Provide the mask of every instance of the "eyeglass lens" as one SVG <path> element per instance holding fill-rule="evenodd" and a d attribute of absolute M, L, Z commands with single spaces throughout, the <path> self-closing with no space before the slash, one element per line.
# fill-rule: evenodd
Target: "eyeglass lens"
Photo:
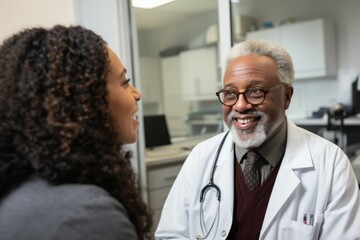
<path fill-rule="evenodd" d="M 234 92 L 226 90 L 224 90 L 218 93 L 218 96 L 221 103 L 225 105 L 230 106 L 234 105 L 237 101 L 239 97 L 239 95 L 243 94 L 246 102 L 250 104 L 255 105 L 262 103 L 265 97 L 265 91 L 262 89 L 250 89 L 244 92 Z"/>

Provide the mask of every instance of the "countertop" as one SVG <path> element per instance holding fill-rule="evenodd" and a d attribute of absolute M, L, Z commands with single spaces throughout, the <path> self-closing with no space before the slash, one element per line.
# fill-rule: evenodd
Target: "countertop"
<path fill-rule="evenodd" d="M 325 116 L 322 118 L 297 118 L 291 119 L 295 124 L 300 125 L 317 125 L 322 126 L 327 124 L 328 120 L 327 115 L 323 115 Z M 360 117 L 356 116 L 352 116 L 344 118 L 344 125 L 360 126 Z M 340 120 L 332 120 L 332 123 L 336 124 L 340 124 Z"/>
<path fill-rule="evenodd" d="M 179 162 L 185 160 L 192 149 L 196 145 L 200 142 L 209 138 L 215 134 L 205 134 L 207 135 L 202 135 L 189 137 L 176 140 L 172 140 L 172 144 L 170 145 L 155 147 L 150 149 L 146 149 L 145 156 L 147 168 L 161 164 L 167 164 Z"/>

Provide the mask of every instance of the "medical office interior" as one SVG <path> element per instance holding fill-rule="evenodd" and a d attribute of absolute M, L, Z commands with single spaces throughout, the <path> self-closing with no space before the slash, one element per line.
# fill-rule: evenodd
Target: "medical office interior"
<path fill-rule="evenodd" d="M 164 201 L 183 163 L 190 151 L 198 142 L 224 130 L 221 112 L 221 106 L 214 93 L 221 88 L 221 78 L 224 64 L 223 59 L 224 52 L 221 47 L 221 40 L 226 33 L 219 23 L 222 18 L 229 18 L 231 32 L 230 45 L 248 39 L 262 38 L 278 42 L 288 50 L 293 58 L 296 73 L 294 86 L 295 91 L 287 116 L 297 124 L 336 143 L 348 154 L 358 179 L 360 182 L 360 41 L 360 2 L 356 0 L 305 0 L 301 1 L 275 0 L 175 0 L 151 9 L 136 7 L 134 2 L 128 9 L 133 31 L 132 53 L 134 58 L 134 68 L 138 76 L 135 83 L 142 93 L 141 110 L 142 126 L 139 130 L 141 142 L 134 148 L 138 153 L 138 164 L 136 168 L 144 186 L 144 197 L 154 211 L 154 223 L 156 227 Z M 57 23 L 64 24 L 82 24 L 83 11 L 79 15 L 79 8 L 87 8 L 93 1 L 63 0 L 52 1 L 34 0 L 29 4 L 27 0 L 2 1 L 0 3 L 0 42 L 9 35 L 25 26 L 42 25 L 46 27 Z M 108 15 L 93 10 L 88 12 L 87 16 L 109 18 L 117 15 L 116 10 Z M 230 6 L 224 15 L 218 7 L 226 2 Z M 102 1 L 113 5 L 116 0 Z M 106 24 L 100 28 L 107 29 Z"/>

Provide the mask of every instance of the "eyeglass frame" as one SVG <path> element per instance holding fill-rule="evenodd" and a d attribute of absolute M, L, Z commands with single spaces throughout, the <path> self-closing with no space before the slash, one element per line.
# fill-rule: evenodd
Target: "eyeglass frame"
<path fill-rule="evenodd" d="M 231 107 L 235 105 L 238 101 L 241 94 L 244 96 L 244 99 L 247 103 L 252 105 L 255 106 L 262 104 L 265 100 L 268 93 L 276 90 L 281 88 L 282 87 L 287 87 L 290 85 L 288 84 L 283 82 L 279 84 L 278 84 L 273 87 L 265 89 L 263 88 L 258 88 L 258 87 L 246 89 L 246 90 L 241 92 L 237 91 L 222 89 L 216 92 L 216 94 L 220 103 L 224 105 L 224 106 Z M 263 98 L 261 102 L 254 104 L 249 102 L 246 95 L 249 91 L 253 91 L 251 90 L 259 90 L 263 92 Z M 236 99 L 233 104 L 226 104 L 221 100 L 220 95 L 220 94 L 224 92 L 229 92 L 236 95 Z"/>

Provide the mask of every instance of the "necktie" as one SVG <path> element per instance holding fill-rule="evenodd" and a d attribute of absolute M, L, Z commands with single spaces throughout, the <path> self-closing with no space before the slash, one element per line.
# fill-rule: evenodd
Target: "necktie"
<path fill-rule="evenodd" d="M 243 172 L 244 174 L 245 182 L 250 190 L 251 191 L 255 190 L 260 184 L 260 173 L 258 169 L 255 166 L 256 161 L 260 159 L 261 157 L 260 155 L 255 152 L 251 151 L 250 150 L 247 154 L 244 168 Z"/>

